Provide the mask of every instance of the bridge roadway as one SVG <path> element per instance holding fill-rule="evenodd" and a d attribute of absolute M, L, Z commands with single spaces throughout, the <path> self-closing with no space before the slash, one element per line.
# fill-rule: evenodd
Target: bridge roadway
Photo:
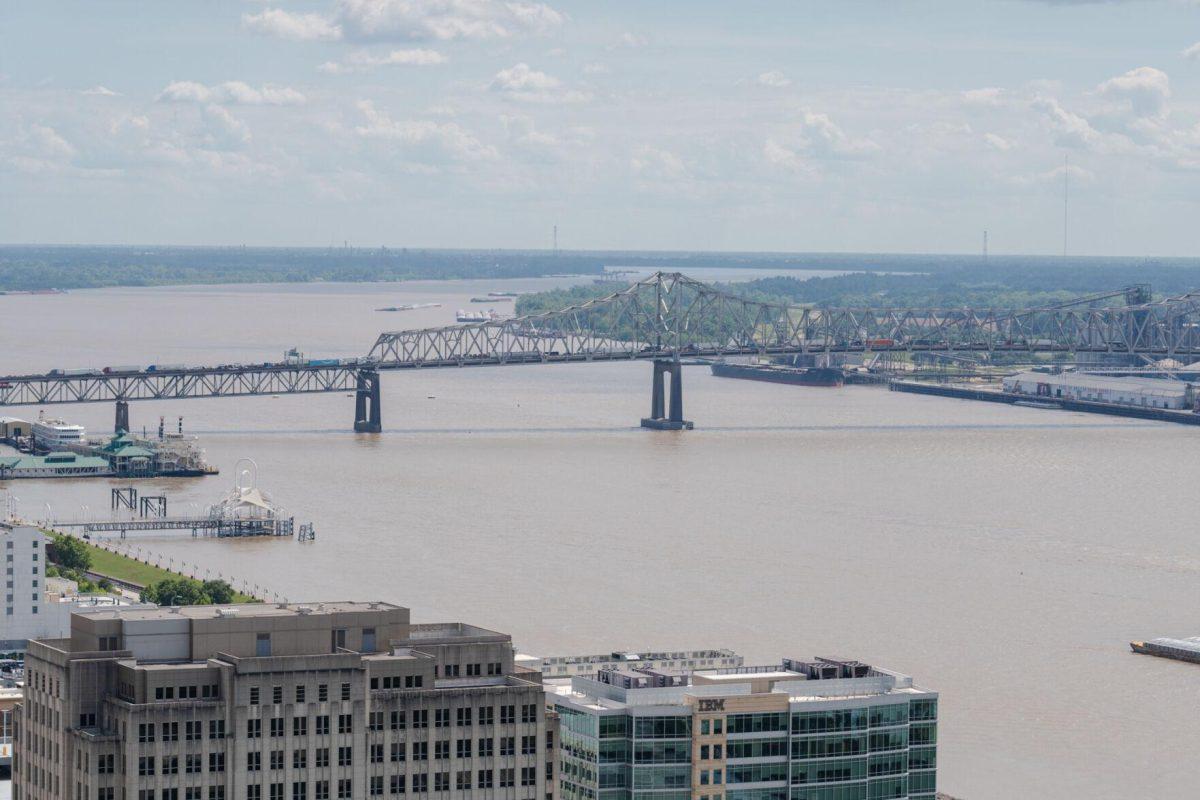
<path fill-rule="evenodd" d="M 117 402 L 117 427 L 127 427 L 128 401 L 354 391 L 356 399 L 355 431 L 381 431 L 379 372 L 385 370 L 642 360 L 654 362 L 650 427 L 678 428 L 691 426 L 682 419 L 681 358 L 785 355 L 807 353 L 1103 353 L 1200 360 L 1200 292 L 1149 304 L 1147 288 L 1133 287 L 1043 309 L 888 309 L 799 307 L 748 300 L 677 274 L 659 273 L 608 296 L 562 310 L 503 320 L 381 334 L 367 356 L 331 364 L 328 360 L 297 364 L 233 365 L 141 372 L 69 374 L 61 372 L 0 377 L 0 406 L 101 402 Z M 1091 307 L 1092 303 L 1124 294 L 1129 306 Z M 666 413 L 665 376 L 671 377 L 670 414 Z"/>

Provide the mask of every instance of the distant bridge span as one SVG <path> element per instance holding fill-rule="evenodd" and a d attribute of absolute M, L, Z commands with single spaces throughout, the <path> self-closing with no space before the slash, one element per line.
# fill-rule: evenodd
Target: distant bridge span
<path fill-rule="evenodd" d="M 755 301 L 704 284 L 679 273 L 658 273 L 612 294 L 566 309 L 500 320 L 381 334 L 366 357 L 329 363 L 238 365 L 144 372 L 72 374 L 52 373 L 0 377 L 0 406 L 115 401 L 121 406 L 129 401 L 344 391 L 356 391 L 356 431 L 379 431 L 379 370 L 630 360 L 655 361 L 651 421 L 658 427 L 683 427 L 679 359 L 685 357 L 864 352 L 936 352 L 1109 353 L 1200 360 L 1200 291 L 1152 303 L 1147 287 L 1131 287 L 1045 308 L 1017 309 L 840 308 L 796 306 Z M 664 376 L 672 375 L 670 413 L 665 412 Z M 1097 307 L 1091 304 L 1122 297 L 1126 305 Z"/>

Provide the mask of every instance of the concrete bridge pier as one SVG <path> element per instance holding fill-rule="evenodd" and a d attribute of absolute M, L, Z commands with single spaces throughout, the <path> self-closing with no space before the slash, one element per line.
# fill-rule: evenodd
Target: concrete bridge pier
<path fill-rule="evenodd" d="M 354 429 L 356 433 L 382 433 L 381 411 L 380 376 L 378 370 L 360 370 L 357 377 L 356 402 Z"/>
<path fill-rule="evenodd" d="M 117 434 L 126 433 L 130 432 L 129 413 L 129 408 L 128 401 L 122 400 L 116 400 L 116 406 L 114 432 Z"/>
<path fill-rule="evenodd" d="M 692 430 L 693 422 L 683 419 L 683 400 L 681 376 L 681 363 L 677 360 L 654 360 L 653 364 L 652 387 L 652 404 L 650 416 L 641 420 L 642 427 L 658 430 Z M 669 413 L 665 413 L 665 377 L 670 374 L 670 386 Z"/>

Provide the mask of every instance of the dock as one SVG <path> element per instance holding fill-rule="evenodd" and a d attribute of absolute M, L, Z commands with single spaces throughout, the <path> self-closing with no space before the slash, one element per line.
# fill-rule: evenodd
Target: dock
<path fill-rule="evenodd" d="M 1147 641 L 1134 641 L 1129 644 L 1133 652 L 1138 653 L 1194 663 L 1200 663 L 1200 637 L 1193 637 L 1182 639 L 1162 637 Z"/>
<path fill-rule="evenodd" d="M 1194 412 L 1078 400 L 1057 397 L 1047 398 L 1018 393 L 956 385 L 936 384 L 897 380 L 889 383 L 889 390 L 894 391 L 997 403 L 1011 404 L 1042 402 L 1062 410 L 1084 412 L 1193 425 L 1200 425 L 1200 415 Z"/>
<path fill-rule="evenodd" d="M 96 520 L 75 522 L 65 521 L 54 521 L 51 526 L 56 529 L 71 528 L 81 529 L 85 534 L 105 532 L 118 532 L 123 539 L 130 532 L 181 530 L 190 531 L 192 536 L 209 536 L 221 538 L 256 536 L 293 536 L 294 518 L 256 519 L 211 517 L 182 517 L 170 518 L 160 517 L 140 519 L 112 520 Z"/>

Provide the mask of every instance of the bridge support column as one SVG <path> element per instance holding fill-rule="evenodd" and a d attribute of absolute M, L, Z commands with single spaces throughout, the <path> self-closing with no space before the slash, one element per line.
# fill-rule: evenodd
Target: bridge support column
<path fill-rule="evenodd" d="M 114 432 L 118 434 L 124 433 L 128 433 L 130 429 L 129 416 L 129 409 L 128 402 L 124 400 L 116 400 L 116 407 Z"/>
<path fill-rule="evenodd" d="M 355 416 L 354 429 L 356 433 L 382 433 L 381 411 L 380 376 L 378 370 L 363 370 L 358 373 L 355 406 Z"/>
<path fill-rule="evenodd" d="M 682 371 L 680 362 L 676 360 L 655 360 L 653 363 L 651 416 L 641 420 L 642 427 L 658 430 L 692 430 L 693 422 L 683 419 L 683 399 L 681 375 Z M 665 413 L 665 377 L 670 374 L 670 390 L 669 413 Z"/>

